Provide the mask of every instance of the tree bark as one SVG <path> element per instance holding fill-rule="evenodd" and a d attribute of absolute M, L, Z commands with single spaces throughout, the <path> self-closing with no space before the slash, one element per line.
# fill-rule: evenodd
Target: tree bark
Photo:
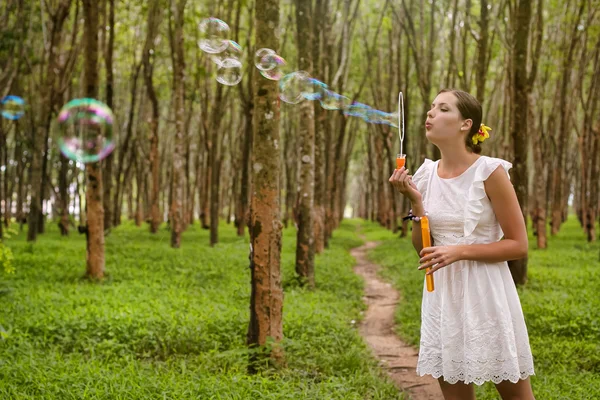
<path fill-rule="evenodd" d="M 300 175 L 298 201 L 298 224 L 296 254 L 296 272 L 302 285 L 306 285 L 310 288 L 314 288 L 314 258 L 315 252 L 313 222 L 314 192 L 315 179 L 314 175 L 315 163 L 315 140 L 314 105 L 308 101 L 303 101 L 300 106 L 300 113 L 298 137 L 300 141 Z M 312 13 L 309 2 L 302 0 L 296 0 L 296 17 L 298 33 L 297 38 L 298 42 L 299 68 L 311 74 L 313 68 L 312 57 L 313 43 L 311 27 Z"/>
<path fill-rule="evenodd" d="M 513 72 L 513 85 L 514 101 L 512 111 L 511 135 L 514 148 L 514 163 L 513 182 L 524 220 L 527 221 L 528 181 L 527 154 L 528 146 L 528 98 L 530 90 L 528 83 L 527 69 L 528 61 L 529 28 L 531 19 L 531 5 L 529 0 L 519 0 L 513 26 L 515 27 L 514 35 L 512 68 Z M 527 280 L 527 257 L 520 260 L 510 261 L 509 266 L 516 285 L 525 284 Z"/>
<path fill-rule="evenodd" d="M 129 147 L 132 140 L 136 106 L 138 79 L 142 64 L 134 60 L 133 70 L 131 79 L 132 85 L 130 93 L 131 98 L 130 103 L 130 108 L 128 114 L 125 131 L 125 137 L 122 143 L 119 147 L 118 160 L 116 178 L 116 184 L 113 205 L 113 226 L 118 226 L 121 222 L 121 207 L 123 200 L 124 186 L 126 186 L 126 180 L 129 174 L 129 170 L 131 167 L 131 160 L 125 158 L 130 154 Z M 127 161 L 127 166 L 124 165 Z"/>
<path fill-rule="evenodd" d="M 109 5 L 107 29 L 101 30 L 108 33 L 108 38 L 107 47 L 105 51 L 106 87 L 106 105 L 111 109 L 114 107 L 113 102 L 113 89 L 114 83 L 113 64 L 113 60 L 115 37 L 114 28 L 115 30 L 115 9 L 114 0 L 107 0 Z M 103 188 L 104 226 L 106 230 L 112 228 L 113 217 L 113 213 L 111 201 L 112 197 L 113 175 L 114 153 L 110 153 L 103 162 Z"/>
<path fill-rule="evenodd" d="M 36 122 L 37 128 L 33 134 L 32 149 L 32 157 L 30 167 L 31 200 L 28 221 L 28 228 L 27 241 L 35 241 L 43 223 L 42 205 L 43 197 L 43 182 L 42 175 L 44 168 L 47 143 L 52 115 L 52 108 L 55 95 L 55 87 L 57 76 L 56 63 L 58 47 L 60 43 L 62 29 L 70 10 L 71 0 L 62 0 L 51 15 L 50 31 L 48 41 L 45 45 L 47 52 L 44 56 L 46 72 L 44 81 L 40 83 L 40 99 L 39 118 Z"/>
<path fill-rule="evenodd" d="M 86 196 L 87 218 L 87 276 L 93 279 L 102 279 L 104 275 L 105 262 L 104 245 L 104 222 L 102 172 L 99 163 L 88 163 L 86 167 Z M 96 98 L 98 94 L 98 3 L 94 0 L 83 0 L 83 5 L 85 20 L 85 29 L 84 33 L 85 41 L 85 92 L 87 97 Z"/>
<path fill-rule="evenodd" d="M 150 121 L 150 148 L 149 157 L 151 172 L 151 181 L 150 230 L 151 233 L 156 233 L 162 220 L 159 204 L 160 186 L 159 127 L 159 105 L 157 96 L 153 82 L 153 66 L 154 42 L 156 38 L 158 29 L 161 10 L 159 2 L 151 2 L 148 13 L 147 31 L 147 35 L 142 57 L 142 62 L 144 69 L 144 80 L 151 106 Z"/>
<path fill-rule="evenodd" d="M 184 87 L 185 72 L 184 49 L 184 37 L 183 33 L 185 0 L 171 0 L 171 11 L 173 15 L 173 24 L 170 35 L 173 64 L 173 89 L 175 116 L 176 120 L 175 125 L 175 143 L 173 157 L 172 172 L 173 194 L 170 207 L 171 225 L 171 246 L 174 248 L 179 248 L 181 244 L 181 238 L 183 226 L 183 212 L 182 205 L 184 184 L 183 179 L 184 150 L 185 120 Z"/>
<path fill-rule="evenodd" d="M 69 184 L 68 179 L 69 161 L 64 155 L 60 154 L 59 156 L 61 165 L 59 175 L 59 192 L 60 196 L 59 201 L 60 218 L 59 227 L 62 236 L 68 236 L 69 232 L 69 199 L 68 188 Z"/>
<path fill-rule="evenodd" d="M 327 115 L 318 102 L 314 102 L 315 144 L 314 168 L 315 172 L 314 197 L 314 233 L 315 251 L 318 255 L 323 252 L 325 247 L 325 220 L 326 188 L 325 165 L 326 160 L 325 149 L 325 132 L 327 128 L 326 123 Z M 314 21 L 313 25 L 314 29 L 312 49 L 313 65 L 313 75 L 322 81 L 324 73 L 324 68 L 320 57 L 324 52 L 323 39 L 324 23 L 327 17 L 327 11 L 326 0 L 315 0 L 315 11 L 312 17 Z"/>
<path fill-rule="evenodd" d="M 282 315 L 283 309 L 283 295 L 280 266 L 282 225 L 280 221 L 279 188 L 280 158 L 274 155 L 278 153 L 280 111 L 279 107 L 277 82 L 259 78 L 258 72 L 254 70 L 255 87 L 254 96 L 255 111 L 254 116 L 254 134 L 252 156 L 252 174 L 253 194 L 251 198 L 251 251 L 250 255 L 251 287 L 250 321 L 247 336 L 247 343 L 252 348 L 260 346 L 266 351 L 254 352 L 250 355 L 249 372 L 254 374 L 264 363 L 266 357 L 273 365 L 280 366 L 284 364 L 283 349 L 280 345 L 283 335 Z M 255 13 L 256 36 L 255 41 L 257 48 L 264 48 L 278 49 L 279 7 L 279 0 L 256 0 Z"/>
<path fill-rule="evenodd" d="M 569 138 L 571 135 L 571 107 L 570 94 L 568 94 L 568 90 L 571 79 L 573 61 L 578 43 L 577 36 L 578 36 L 577 23 L 572 25 L 572 32 L 566 56 L 563 58 L 562 69 L 562 75 L 560 83 L 560 112 L 558 148 L 556 156 L 556 164 L 554 170 L 554 187 L 552 209 L 552 218 L 551 231 L 552 235 L 557 234 L 563 221 L 564 207 L 564 198 L 568 197 L 568 193 L 564 193 L 564 173 L 566 168 Z M 580 21 L 587 0 L 581 0 L 578 15 L 575 21 Z"/>

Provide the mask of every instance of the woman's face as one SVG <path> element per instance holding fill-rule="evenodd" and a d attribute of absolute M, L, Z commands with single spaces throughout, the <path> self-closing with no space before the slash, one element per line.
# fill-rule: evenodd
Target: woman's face
<path fill-rule="evenodd" d="M 430 109 L 427 114 L 427 119 L 425 124 L 426 130 L 426 137 L 433 144 L 437 145 L 459 141 L 464 142 L 467 132 L 469 132 L 472 122 L 470 119 L 464 120 L 456 104 L 458 99 L 450 92 L 445 92 L 439 94 L 434 100 Z"/>

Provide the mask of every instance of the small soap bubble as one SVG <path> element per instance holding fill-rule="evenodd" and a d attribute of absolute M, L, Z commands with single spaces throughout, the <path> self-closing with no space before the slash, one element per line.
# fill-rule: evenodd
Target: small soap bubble
<path fill-rule="evenodd" d="M 18 120 L 24 115 L 25 111 L 25 104 L 24 100 L 20 97 L 12 95 L 8 95 L 0 100 L 1 116 L 9 120 Z"/>
<path fill-rule="evenodd" d="M 225 59 L 219 66 L 217 73 L 217 81 L 222 84 L 229 86 L 233 86 L 237 84 L 242 80 L 243 74 L 242 67 L 242 63 L 235 59 Z"/>
<path fill-rule="evenodd" d="M 289 104 L 297 104 L 306 99 L 303 95 L 308 88 L 311 79 L 309 74 L 304 71 L 297 71 L 286 75 L 279 81 L 280 91 L 280 99 Z"/>
<path fill-rule="evenodd" d="M 284 76 L 283 69 L 286 65 L 286 62 L 284 58 L 276 54 L 269 54 L 262 58 L 267 60 L 264 65 L 269 65 L 273 64 L 276 66 L 267 70 L 261 70 L 260 72 L 262 76 L 268 79 L 278 81 Z"/>
<path fill-rule="evenodd" d="M 274 50 L 267 48 L 262 48 L 257 50 L 255 54 L 254 62 L 256 67 L 261 71 L 266 71 L 275 68 L 276 66 L 275 62 L 269 58 L 266 58 L 266 56 L 271 55 L 276 55 L 276 52 Z"/>
<path fill-rule="evenodd" d="M 97 162 L 105 158 L 114 150 L 113 129 L 114 116 L 110 108 L 103 103 L 89 98 L 75 99 L 66 104 L 61 110 L 57 118 L 60 135 L 58 142 L 61 152 L 69 159 L 83 163 L 90 163 Z"/>
<path fill-rule="evenodd" d="M 229 45 L 229 41 L 227 37 L 230 31 L 228 24 L 217 18 L 211 17 L 203 20 L 199 23 L 198 27 L 200 31 L 200 38 L 198 42 L 199 48 L 203 51 L 210 54 L 217 54 L 226 50 Z"/>

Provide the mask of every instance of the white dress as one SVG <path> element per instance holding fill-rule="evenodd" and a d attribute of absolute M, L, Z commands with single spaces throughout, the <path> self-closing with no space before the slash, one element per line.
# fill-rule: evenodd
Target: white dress
<path fill-rule="evenodd" d="M 498 383 L 504 380 L 515 382 L 534 374 L 534 368 L 527 330 L 518 295 L 507 262 L 491 263 L 461 260 L 434 272 L 435 291 L 429 293 L 424 281 L 420 345 L 417 373 L 421 376 L 429 374 L 438 379 L 441 375 L 447 383 L 455 383 L 459 381 L 480 385 L 487 381 Z M 425 209 L 428 213 L 434 246 L 494 243 L 504 236 L 485 191 L 484 181 L 501 165 L 507 173 L 512 164 L 504 160 L 482 156 L 460 176 L 448 179 L 440 178 L 437 171 L 439 161 L 426 160 L 413 176 L 413 181 L 421 192 Z"/>

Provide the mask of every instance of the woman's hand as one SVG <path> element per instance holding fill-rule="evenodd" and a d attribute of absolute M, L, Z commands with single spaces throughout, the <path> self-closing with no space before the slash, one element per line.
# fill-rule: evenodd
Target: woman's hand
<path fill-rule="evenodd" d="M 462 246 L 437 246 L 431 247 L 423 248 L 419 254 L 421 255 L 419 270 L 430 268 L 432 269 L 426 274 L 431 274 L 437 270 L 462 259 Z"/>
<path fill-rule="evenodd" d="M 396 169 L 392 175 L 389 180 L 393 187 L 406 197 L 413 203 L 418 203 L 422 201 L 422 197 L 416 186 L 412 181 L 412 176 L 407 174 L 409 172 L 405 167 L 399 168 L 401 169 Z"/>

